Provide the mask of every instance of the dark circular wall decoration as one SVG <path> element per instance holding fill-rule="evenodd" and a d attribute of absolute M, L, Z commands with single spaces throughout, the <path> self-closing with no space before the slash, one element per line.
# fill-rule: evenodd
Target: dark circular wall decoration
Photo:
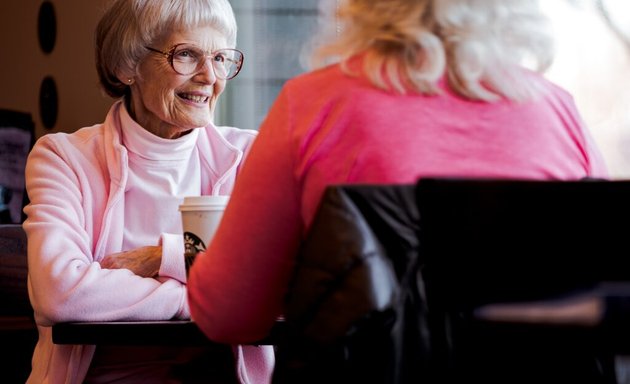
<path fill-rule="evenodd" d="M 50 1 L 44 1 L 40 7 L 38 17 L 38 36 L 40 47 L 44 53 L 51 53 L 54 48 L 56 39 L 56 20 L 55 11 L 53 5 Z"/>
<path fill-rule="evenodd" d="M 51 76 L 46 76 L 43 80 L 40 87 L 39 101 L 40 117 L 44 126 L 48 129 L 53 128 L 56 123 L 58 114 L 58 96 L 56 84 L 54 80 Z"/>

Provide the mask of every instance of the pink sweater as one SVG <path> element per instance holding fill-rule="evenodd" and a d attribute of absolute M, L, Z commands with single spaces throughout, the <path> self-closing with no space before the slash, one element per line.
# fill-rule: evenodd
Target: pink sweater
<path fill-rule="evenodd" d="M 121 144 L 121 113 L 124 105 L 118 101 L 112 107 L 104 123 L 81 129 L 71 134 L 52 134 L 43 136 L 36 144 L 29 157 L 26 170 L 27 188 L 31 203 L 25 210 L 28 216 L 24 226 L 28 236 L 29 293 L 40 335 L 33 358 L 33 369 L 28 383 L 80 383 L 84 378 L 94 353 L 94 346 L 56 345 L 52 343 L 50 326 L 55 323 L 69 321 L 152 320 L 185 319 L 190 317 L 186 294 L 183 255 L 184 248 L 181 234 L 162 234 L 164 249 L 159 279 L 142 278 L 125 269 L 110 270 L 101 268 L 98 262 L 108 254 L 121 251 L 124 225 L 125 191 L 128 173 L 128 152 Z M 255 131 L 210 125 L 199 132 L 197 144 L 200 155 L 202 194 L 230 194 L 243 160 L 256 136 Z M 269 347 L 244 347 L 238 350 L 239 373 L 243 382 L 259 383 L 261 377 L 268 379 L 273 367 L 273 350 Z M 157 218 L 161 212 L 145 212 Z M 143 207 L 137 206 L 138 212 L 143 212 Z"/>
<path fill-rule="evenodd" d="M 327 185 L 339 183 L 414 183 L 422 176 L 468 176 L 543 179 L 575 179 L 587 176 L 607 177 L 607 170 L 577 111 L 571 96 L 536 74 L 524 72 L 545 91 L 542 96 L 530 102 L 518 103 L 506 101 L 487 103 L 468 101 L 456 96 L 442 84 L 443 93 L 432 98 L 415 94 L 399 95 L 376 89 L 364 79 L 345 76 L 337 65 L 297 77 L 286 84 L 263 124 L 236 186 L 217 234 L 205 255 L 197 259 L 189 277 L 189 294 L 192 316 L 207 335 L 214 339 L 230 342 L 246 342 L 262 337 L 281 313 L 283 300 L 292 271 L 298 245 L 309 227 L 324 189 Z"/>

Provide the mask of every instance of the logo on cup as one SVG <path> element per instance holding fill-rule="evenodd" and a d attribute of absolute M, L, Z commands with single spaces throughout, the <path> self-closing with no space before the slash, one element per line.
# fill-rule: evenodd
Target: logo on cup
<path fill-rule="evenodd" d="M 206 247 L 204 243 L 198 236 L 193 233 L 189 232 L 184 232 L 185 254 L 187 256 L 195 256 L 197 253 L 206 251 Z"/>

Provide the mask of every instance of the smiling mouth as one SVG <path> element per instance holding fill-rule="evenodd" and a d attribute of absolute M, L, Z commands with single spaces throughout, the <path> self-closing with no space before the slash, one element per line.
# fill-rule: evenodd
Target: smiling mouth
<path fill-rule="evenodd" d="M 204 96 L 194 95 L 182 93 L 183 94 L 178 94 L 179 97 L 183 99 L 197 103 L 207 103 L 209 99 L 209 97 L 208 96 Z"/>

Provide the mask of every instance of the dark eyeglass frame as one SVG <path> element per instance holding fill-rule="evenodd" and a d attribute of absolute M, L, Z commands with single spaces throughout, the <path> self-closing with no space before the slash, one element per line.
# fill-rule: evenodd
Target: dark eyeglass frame
<path fill-rule="evenodd" d="M 211 66 L 216 77 L 220 79 L 227 80 L 232 79 L 238 75 L 243 67 L 244 59 L 244 55 L 242 51 L 232 48 L 224 48 L 215 50 L 209 54 L 205 53 L 202 49 L 192 44 L 186 43 L 180 43 L 174 45 L 166 51 L 161 50 L 147 46 L 144 47 L 152 52 L 160 54 L 165 57 L 167 61 L 176 73 L 182 75 L 190 75 L 201 69 L 206 63 L 209 58 L 211 59 L 215 58 L 217 53 L 228 51 L 231 52 L 235 52 L 240 56 L 240 60 L 233 61 L 236 65 L 236 70 L 233 75 L 226 77 L 219 74 L 212 63 Z M 200 61 L 192 72 L 188 73 L 182 73 L 176 70 L 173 61 L 174 54 L 179 46 L 189 46 L 197 48 L 199 51 L 204 52 L 204 61 Z"/>

